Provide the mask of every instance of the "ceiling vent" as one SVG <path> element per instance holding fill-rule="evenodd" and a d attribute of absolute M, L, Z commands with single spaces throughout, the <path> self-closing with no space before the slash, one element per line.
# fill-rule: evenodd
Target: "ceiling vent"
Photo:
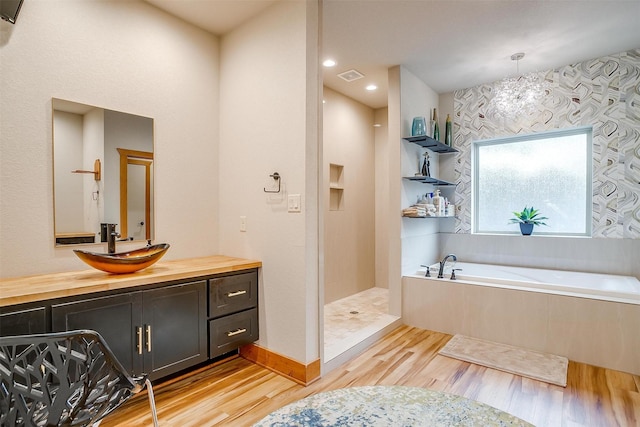
<path fill-rule="evenodd" d="M 352 69 L 338 74 L 338 77 L 348 82 L 350 82 L 363 78 L 364 76 L 363 74 L 354 69 Z"/>

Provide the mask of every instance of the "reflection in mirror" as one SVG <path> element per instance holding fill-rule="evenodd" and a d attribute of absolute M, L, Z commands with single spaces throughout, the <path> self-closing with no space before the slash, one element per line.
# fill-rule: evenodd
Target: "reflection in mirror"
<path fill-rule="evenodd" d="M 120 234 L 131 237 L 135 240 L 143 239 L 147 240 L 151 239 L 151 223 L 152 217 L 151 213 L 153 208 L 151 204 L 153 153 L 141 151 L 118 148 L 120 159 L 120 217 L 121 221 Z"/>
<path fill-rule="evenodd" d="M 123 240 L 148 240 L 153 238 L 153 119 L 58 99 L 53 100 L 54 216 L 55 245 L 106 242 L 106 235 L 101 235 L 102 224 L 110 223 L 119 224 L 117 230 Z M 121 163 L 121 152 L 125 152 L 125 170 L 123 174 Z"/>

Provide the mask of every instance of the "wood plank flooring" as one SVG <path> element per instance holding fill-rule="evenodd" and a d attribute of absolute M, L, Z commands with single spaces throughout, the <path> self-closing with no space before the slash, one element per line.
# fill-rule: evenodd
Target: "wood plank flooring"
<path fill-rule="evenodd" d="M 539 427 L 588 427 L 640 426 L 640 377 L 625 373 L 573 362 L 569 363 L 567 388 L 560 387 L 437 355 L 438 350 L 450 339 L 451 335 L 402 326 L 373 345 L 357 357 L 309 386 L 304 387 L 240 358 L 233 359 L 216 366 L 206 367 L 194 373 L 154 386 L 159 422 L 161 427 L 176 426 L 249 426 L 280 407 L 315 393 L 344 387 L 370 385 L 401 385 L 423 387 L 459 395 L 485 403 L 515 415 Z M 146 393 L 142 393 L 102 421 L 101 427 L 152 425 Z"/>

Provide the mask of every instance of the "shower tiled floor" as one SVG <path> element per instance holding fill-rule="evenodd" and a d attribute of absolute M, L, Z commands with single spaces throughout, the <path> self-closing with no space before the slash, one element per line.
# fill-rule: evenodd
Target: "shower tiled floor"
<path fill-rule="evenodd" d="M 359 293 L 325 305 L 324 310 L 324 349 L 325 361 L 329 361 L 399 319 L 399 317 L 388 314 L 388 289 L 374 287 Z"/>

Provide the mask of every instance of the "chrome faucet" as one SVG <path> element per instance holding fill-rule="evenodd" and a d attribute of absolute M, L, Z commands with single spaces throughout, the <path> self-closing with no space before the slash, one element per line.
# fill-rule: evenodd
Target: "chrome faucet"
<path fill-rule="evenodd" d="M 453 254 L 447 254 L 439 264 L 439 270 L 437 278 L 444 278 L 444 268 L 446 263 L 449 258 L 452 258 L 454 262 L 457 261 L 457 257 Z"/>
<path fill-rule="evenodd" d="M 120 237 L 120 234 L 116 232 L 115 228 L 117 224 L 107 224 L 107 239 L 108 253 L 111 254 L 115 253 L 116 249 L 116 238 Z"/>

